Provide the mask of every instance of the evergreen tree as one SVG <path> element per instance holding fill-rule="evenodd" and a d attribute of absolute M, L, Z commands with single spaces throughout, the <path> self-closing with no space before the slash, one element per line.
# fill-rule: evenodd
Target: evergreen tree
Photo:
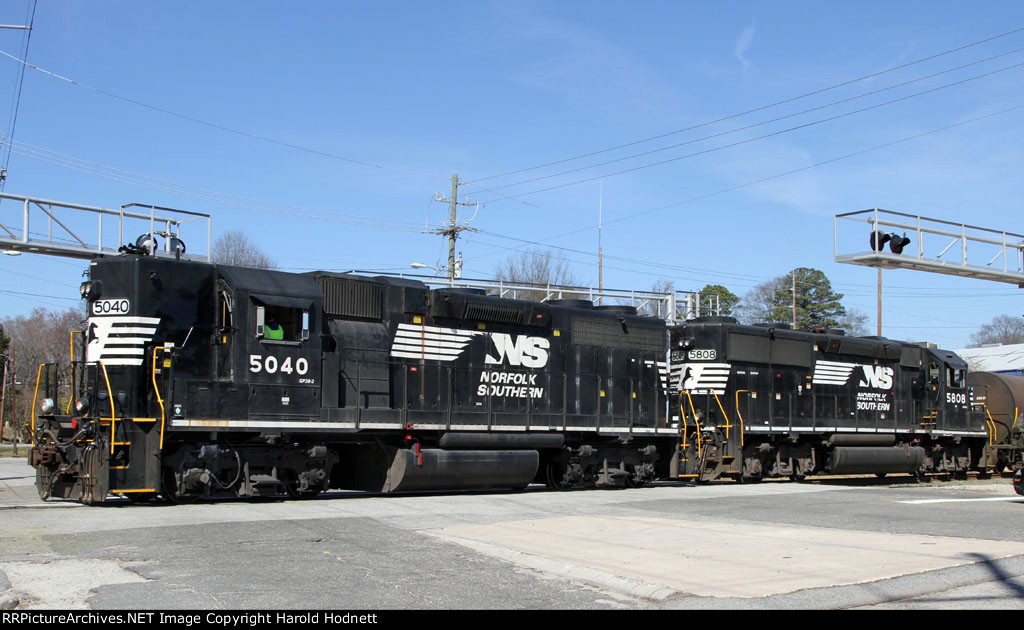
<path fill-rule="evenodd" d="M 708 296 L 714 295 L 718 296 L 718 302 L 720 311 L 719 314 L 723 316 L 732 316 L 734 311 L 741 299 L 724 286 L 715 284 L 709 284 L 699 290 L 702 300 L 706 300 Z"/>
<path fill-rule="evenodd" d="M 771 310 L 769 316 L 772 321 L 792 322 L 794 298 L 793 292 L 795 283 L 796 329 L 803 330 L 818 327 L 835 328 L 839 326 L 840 319 L 846 315 L 846 310 L 841 303 L 842 295 L 833 291 L 829 280 L 822 271 L 810 268 L 796 268 L 788 274 L 772 281 L 778 283 L 770 299 Z"/>

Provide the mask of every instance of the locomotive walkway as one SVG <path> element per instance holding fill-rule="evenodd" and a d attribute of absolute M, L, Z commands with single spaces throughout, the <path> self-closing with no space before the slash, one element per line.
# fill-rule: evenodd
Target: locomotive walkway
<path fill-rule="evenodd" d="M 0 467 L 0 603 L 22 609 L 68 608 L 123 609 L 437 609 L 468 608 L 535 609 L 856 608 L 1024 608 L 1024 532 L 1020 526 L 1024 500 L 1013 493 L 1009 480 L 913 483 L 908 479 L 832 480 L 803 483 L 664 485 L 624 491 L 554 492 L 538 488 L 516 493 L 494 492 L 386 496 L 338 492 L 310 501 L 225 501 L 176 506 L 159 504 L 86 507 L 63 501 L 43 503 L 36 498 L 32 470 L 21 460 L 3 458 Z"/>

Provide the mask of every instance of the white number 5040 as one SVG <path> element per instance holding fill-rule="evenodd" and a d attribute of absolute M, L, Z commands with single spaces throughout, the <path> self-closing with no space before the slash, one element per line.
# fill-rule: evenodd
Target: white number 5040
<path fill-rule="evenodd" d="M 286 374 L 296 373 L 299 375 L 305 375 L 308 371 L 308 363 L 306 359 L 302 358 L 298 358 L 293 362 L 292 357 L 286 357 L 280 363 L 276 357 L 272 356 L 263 357 L 263 355 L 250 355 L 250 372 L 255 373 L 265 372 L 268 374 L 273 374 L 279 372 Z"/>

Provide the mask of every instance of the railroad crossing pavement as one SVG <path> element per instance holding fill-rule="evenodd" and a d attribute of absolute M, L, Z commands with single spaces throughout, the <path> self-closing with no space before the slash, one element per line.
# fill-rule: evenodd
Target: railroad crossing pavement
<path fill-rule="evenodd" d="M 1024 608 L 1024 497 L 1015 496 L 1009 481 L 914 483 L 907 479 L 754 484 L 662 485 L 625 491 L 555 492 L 547 491 L 414 494 L 400 497 L 336 492 L 311 501 L 222 501 L 179 506 L 114 504 L 95 508 L 36 498 L 31 470 L 20 460 L 0 458 L 0 589 L 7 604 L 26 608 L 358 608 L 362 609 L 539 608 L 693 609 L 698 608 Z"/>

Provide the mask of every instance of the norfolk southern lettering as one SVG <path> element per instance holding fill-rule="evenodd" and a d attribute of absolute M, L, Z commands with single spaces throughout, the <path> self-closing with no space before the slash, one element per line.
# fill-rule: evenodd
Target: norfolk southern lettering
<path fill-rule="evenodd" d="M 480 377 L 480 384 L 477 389 L 477 396 L 488 396 L 526 398 L 542 399 L 544 395 L 544 388 L 537 386 L 538 373 L 523 373 L 488 371 L 483 371 Z"/>

